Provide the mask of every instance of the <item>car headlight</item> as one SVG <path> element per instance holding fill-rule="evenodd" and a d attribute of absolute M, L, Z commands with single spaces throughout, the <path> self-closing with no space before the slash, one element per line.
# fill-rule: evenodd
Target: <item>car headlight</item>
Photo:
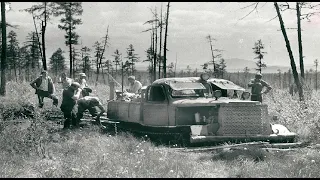
<path fill-rule="evenodd" d="M 243 92 L 242 97 L 244 100 L 251 98 L 250 97 L 250 93 L 248 92 Z"/>

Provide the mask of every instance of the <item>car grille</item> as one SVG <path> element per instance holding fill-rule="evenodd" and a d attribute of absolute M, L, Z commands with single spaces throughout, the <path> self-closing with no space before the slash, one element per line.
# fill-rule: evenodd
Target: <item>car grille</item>
<path fill-rule="evenodd" d="M 267 117 L 267 105 L 261 105 L 245 103 L 230 103 L 226 104 L 221 104 L 219 110 L 218 116 L 220 127 L 216 135 L 231 136 L 238 136 L 257 135 L 259 134 L 264 135 L 268 134 L 268 130 L 269 120 Z"/>

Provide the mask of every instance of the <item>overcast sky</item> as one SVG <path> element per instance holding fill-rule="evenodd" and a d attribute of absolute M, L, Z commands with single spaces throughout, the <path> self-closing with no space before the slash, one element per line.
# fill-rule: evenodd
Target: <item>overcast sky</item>
<path fill-rule="evenodd" d="M 261 39 L 265 46 L 266 53 L 264 60 L 267 65 L 274 65 L 289 66 L 289 59 L 280 27 L 278 19 L 270 20 L 277 15 L 272 2 L 264 3 L 262 1 L 258 7 L 258 12 L 254 12 L 242 20 L 239 20 L 251 11 L 252 7 L 244 9 L 241 8 L 253 3 L 227 2 L 171 2 L 169 18 L 167 54 L 168 62 L 175 62 L 177 54 L 178 65 L 185 67 L 192 64 L 192 68 L 200 68 L 200 65 L 211 60 L 210 46 L 205 36 L 210 35 L 218 41 L 214 41 L 214 48 L 223 49 L 222 57 L 226 59 L 237 58 L 248 60 L 253 60 L 255 56 L 252 49 L 256 41 Z M 145 51 L 150 45 L 150 32 L 141 32 L 151 27 L 144 23 L 152 18 L 151 8 L 157 7 L 159 12 L 162 3 L 164 12 L 168 2 L 82 2 L 83 12 L 81 18 L 84 24 L 77 26 L 76 32 L 80 35 L 80 40 L 84 46 L 92 47 L 95 41 L 100 40 L 106 34 L 107 26 L 109 25 L 110 46 L 107 51 L 107 58 L 113 60 L 112 54 L 117 48 L 124 56 L 126 53 L 126 48 L 132 43 L 141 60 L 147 59 Z M 311 22 L 302 21 L 302 29 L 303 47 L 306 64 L 313 64 L 314 60 L 320 57 L 320 21 L 319 16 L 314 16 Z M 14 25 L 19 25 L 18 29 L 13 30 L 17 32 L 20 43 L 25 41 L 27 34 L 34 30 L 34 27 L 31 15 L 25 12 L 21 12 L 18 10 L 31 7 L 34 3 L 28 2 L 11 2 L 12 11 L 7 12 L 7 22 Z M 65 52 L 65 56 L 68 60 L 68 50 L 65 44 L 64 35 L 66 33 L 58 28 L 59 18 L 53 18 L 47 27 L 46 35 L 47 55 L 48 60 L 54 51 L 61 47 Z M 296 16 L 294 12 L 287 11 L 282 13 L 286 28 L 296 28 Z M 287 31 L 297 63 L 298 61 L 297 34 L 295 29 Z M 13 29 L 9 28 L 8 32 Z"/>

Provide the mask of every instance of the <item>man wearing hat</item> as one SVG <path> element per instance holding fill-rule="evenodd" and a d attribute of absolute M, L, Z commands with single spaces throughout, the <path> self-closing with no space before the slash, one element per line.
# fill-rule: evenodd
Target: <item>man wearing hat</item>
<path fill-rule="evenodd" d="M 138 94 L 140 91 L 142 87 L 142 85 L 139 81 L 135 80 L 135 76 L 129 76 L 128 79 L 129 83 L 129 87 L 126 91 L 130 93 L 133 93 Z"/>
<path fill-rule="evenodd" d="M 73 81 L 70 77 L 69 79 L 64 71 L 61 75 L 59 83 L 63 84 L 62 85 L 62 89 L 66 89 L 70 86 Z"/>
<path fill-rule="evenodd" d="M 92 93 L 92 89 L 88 87 L 86 80 L 86 74 L 84 73 L 79 73 L 79 77 L 80 76 L 78 81 L 80 85 L 80 87 L 82 90 L 82 95 L 85 95 L 83 96 L 81 97 L 88 96 L 89 96 L 89 93 Z"/>
<path fill-rule="evenodd" d="M 64 129 L 70 128 L 71 125 L 76 126 L 77 126 L 76 115 L 76 105 L 77 101 L 80 97 L 82 89 L 80 88 L 80 84 L 77 82 L 73 82 L 68 88 L 63 90 L 62 99 L 62 103 L 60 107 L 61 110 L 64 114 L 65 121 L 64 122 Z"/>
<path fill-rule="evenodd" d="M 79 81 L 78 81 L 80 85 L 81 90 L 82 89 L 88 86 L 86 80 L 86 74 L 84 73 L 79 73 Z"/>
<path fill-rule="evenodd" d="M 266 81 L 262 80 L 262 75 L 259 73 L 258 72 L 255 76 L 255 79 L 250 80 L 252 81 L 248 84 L 248 87 L 251 87 L 251 101 L 258 101 L 262 103 L 262 94 L 266 94 L 267 93 L 272 89 L 271 87 Z M 263 93 L 262 91 L 265 86 L 266 88 L 266 89 Z"/>
<path fill-rule="evenodd" d="M 58 104 L 58 98 L 53 94 L 55 90 L 55 88 L 52 80 L 50 76 L 47 75 L 47 71 L 43 70 L 45 71 L 42 71 L 40 76 L 30 83 L 31 86 L 37 91 L 34 93 L 38 95 L 39 107 L 42 108 L 44 104 L 43 99 L 44 101 L 44 96 L 53 100 L 53 105 L 57 106 Z"/>

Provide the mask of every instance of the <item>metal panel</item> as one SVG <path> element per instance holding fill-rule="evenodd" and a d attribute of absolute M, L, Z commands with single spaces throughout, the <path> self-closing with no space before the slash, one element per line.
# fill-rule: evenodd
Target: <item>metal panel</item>
<path fill-rule="evenodd" d="M 128 121 L 131 122 L 139 123 L 140 121 L 140 111 L 141 103 L 139 102 L 133 102 L 129 103 L 129 114 Z"/>
<path fill-rule="evenodd" d="M 118 102 L 114 101 L 110 101 L 108 104 L 107 111 L 107 117 L 111 119 L 118 119 L 118 112 L 117 108 Z"/>
<path fill-rule="evenodd" d="M 263 130 L 262 119 L 263 110 L 264 110 L 263 106 L 256 105 L 252 104 L 246 104 L 231 103 L 227 104 L 221 104 L 219 111 L 219 119 L 220 129 L 219 129 L 217 134 L 220 135 L 226 136 L 230 135 L 241 136 L 246 136 L 258 134 L 262 134 Z"/>
<path fill-rule="evenodd" d="M 175 110 L 176 112 L 176 106 L 170 106 L 169 104 L 168 111 L 168 120 L 169 126 L 176 126 L 176 115 Z"/>
<path fill-rule="evenodd" d="M 262 104 L 261 106 L 262 120 L 262 134 L 264 135 L 268 135 L 272 134 L 272 131 L 269 117 L 268 116 L 268 108 L 266 104 Z"/>
<path fill-rule="evenodd" d="M 122 101 L 118 103 L 118 116 L 119 120 L 126 121 L 128 121 L 129 107 L 130 102 Z"/>
<path fill-rule="evenodd" d="M 165 102 L 165 104 L 151 103 L 145 103 L 143 107 L 143 115 L 144 123 L 145 125 L 156 126 L 168 126 L 168 106 Z"/>

